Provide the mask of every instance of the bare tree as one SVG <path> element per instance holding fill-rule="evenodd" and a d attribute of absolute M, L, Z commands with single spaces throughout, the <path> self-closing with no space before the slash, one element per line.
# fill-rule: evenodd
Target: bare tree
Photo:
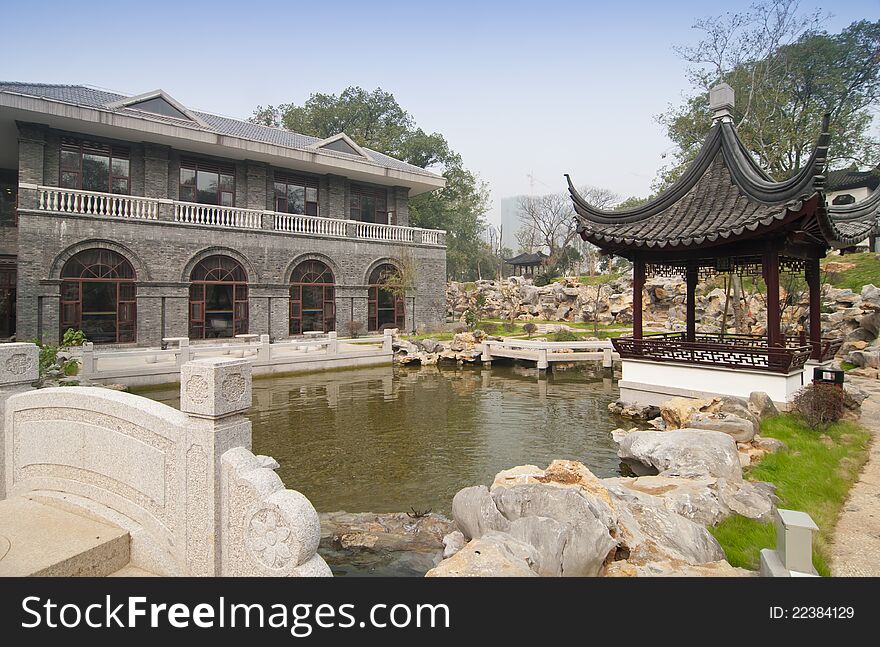
<path fill-rule="evenodd" d="M 570 245 L 577 236 L 575 214 L 569 194 L 555 193 L 536 196 L 520 196 L 518 207 L 518 213 L 521 225 L 516 238 L 523 251 L 535 251 L 535 248 L 547 248 L 551 258 L 556 258 L 560 252 Z M 587 187 L 583 187 L 580 194 L 589 202 L 598 208 L 607 208 L 619 200 L 619 196 L 606 189 Z"/>

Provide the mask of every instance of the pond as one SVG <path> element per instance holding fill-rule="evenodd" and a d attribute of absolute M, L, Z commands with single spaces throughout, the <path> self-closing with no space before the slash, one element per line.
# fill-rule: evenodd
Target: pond
<path fill-rule="evenodd" d="M 464 486 L 490 484 L 497 471 L 528 463 L 544 467 L 555 458 L 580 460 L 600 477 L 618 475 L 620 462 L 609 431 L 623 423 L 611 417 L 606 406 L 618 397 L 617 383 L 600 369 L 581 367 L 539 375 L 536 369 L 497 364 L 491 368 L 380 368 L 256 379 L 253 386 L 253 406 L 247 415 L 253 423 L 253 452 L 273 456 L 280 464 L 279 474 L 286 486 L 306 494 L 318 511 L 389 512 L 432 510 L 449 516 L 453 495 Z M 141 392 L 148 397 L 178 407 L 178 385 Z"/>

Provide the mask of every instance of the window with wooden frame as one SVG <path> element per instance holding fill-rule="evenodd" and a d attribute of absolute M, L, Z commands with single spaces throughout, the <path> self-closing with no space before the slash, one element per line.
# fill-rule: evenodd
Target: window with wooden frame
<path fill-rule="evenodd" d="M 223 255 L 214 255 L 204 259 L 197 264 L 191 273 L 191 280 L 189 300 L 189 337 L 193 339 L 222 338 L 247 333 L 249 312 L 247 276 L 243 267 L 233 258 Z"/>
<path fill-rule="evenodd" d="M 356 185 L 352 185 L 350 191 L 350 218 L 354 220 L 373 223 L 388 224 L 387 193 L 385 189 Z"/>
<path fill-rule="evenodd" d="M 373 270 L 370 276 L 369 283 L 368 314 L 368 328 L 372 331 L 378 331 L 390 327 L 404 328 L 406 318 L 404 297 L 395 293 L 387 285 L 388 280 L 399 274 L 399 270 L 391 264 L 382 264 Z"/>
<path fill-rule="evenodd" d="M 297 265 L 292 274 L 290 292 L 289 335 L 298 335 L 308 331 L 318 331 L 327 332 L 335 330 L 335 279 L 331 269 L 323 262 L 316 260 L 308 260 Z"/>
<path fill-rule="evenodd" d="M 235 200 L 235 165 L 204 160 L 188 159 L 182 159 L 180 165 L 180 182 L 179 199 L 186 202 L 208 204 L 233 207 Z"/>
<path fill-rule="evenodd" d="M 318 197 L 318 178 L 306 176 L 294 176 L 275 173 L 274 182 L 274 199 L 275 211 L 285 213 L 313 216 L 319 216 Z"/>
<path fill-rule="evenodd" d="M 59 183 L 61 187 L 108 193 L 130 194 L 130 152 L 128 148 L 92 141 L 63 138 L 61 143 Z"/>
<path fill-rule="evenodd" d="M 90 249 L 79 252 L 66 262 L 61 272 L 60 329 L 61 336 L 69 328 L 83 331 L 89 341 L 96 343 L 117 343 L 134 342 L 136 338 L 137 307 L 136 302 L 136 274 L 130 262 L 115 251 L 104 249 Z"/>

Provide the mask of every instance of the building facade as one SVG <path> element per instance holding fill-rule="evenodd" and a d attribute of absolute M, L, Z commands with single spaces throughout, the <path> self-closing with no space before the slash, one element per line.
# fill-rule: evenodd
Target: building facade
<path fill-rule="evenodd" d="M 367 332 L 393 326 L 409 330 L 437 328 L 445 317 L 445 232 L 409 226 L 409 197 L 445 186 L 441 176 L 361 147 L 342 133 L 324 140 L 188 109 L 160 90 L 130 98 L 79 86 L 0 83 L 0 337 L 56 342 L 68 328 L 82 330 L 95 344 L 157 345 L 170 336 L 209 339 L 256 333 L 282 338 L 307 332 L 337 330 L 344 336 L 353 326 Z"/>

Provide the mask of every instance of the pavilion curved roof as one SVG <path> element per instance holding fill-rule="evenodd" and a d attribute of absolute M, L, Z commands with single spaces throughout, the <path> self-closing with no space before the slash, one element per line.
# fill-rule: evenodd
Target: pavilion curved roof
<path fill-rule="evenodd" d="M 610 211 L 591 206 L 580 194 L 567 174 L 568 185 L 578 219 L 577 228 L 582 238 L 606 250 L 620 252 L 630 249 L 674 251 L 697 247 L 708 247 L 761 236 L 799 220 L 798 229 L 810 231 L 812 237 L 828 246 L 844 247 L 860 241 L 877 230 L 880 213 L 880 190 L 858 203 L 847 205 L 827 205 L 824 196 L 826 156 L 830 139 L 827 115 L 823 121 L 821 134 L 808 161 L 789 179 L 776 182 L 759 167 L 741 142 L 732 123 L 726 119 L 717 119 L 705 139 L 698 155 L 674 184 L 649 202 L 629 209 Z"/>

